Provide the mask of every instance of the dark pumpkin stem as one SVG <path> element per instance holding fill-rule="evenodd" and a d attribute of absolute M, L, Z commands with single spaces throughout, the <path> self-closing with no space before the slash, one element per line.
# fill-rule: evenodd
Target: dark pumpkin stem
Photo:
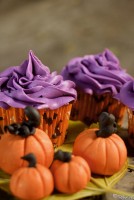
<path fill-rule="evenodd" d="M 20 158 L 29 162 L 28 168 L 29 167 L 36 167 L 36 163 L 37 163 L 35 155 L 32 153 L 30 153 L 26 155 Z"/>
<path fill-rule="evenodd" d="M 25 114 L 26 115 L 28 119 L 28 123 L 34 127 L 38 127 L 40 125 L 40 121 L 41 121 L 40 115 L 38 111 L 38 110 L 31 106 L 27 106 L 24 110 Z"/>
<path fill-rule="evenodd" d="M 35 133 L 36 129 L 36 126 L 37 128 L 40 124 L 40 120 L 41 121 L 39 112 L 34 108 L 31 106 L 27 106 L 24 110 L 24 112 L 26 116 L 28 119 L 29 120 L 25 120 L 21 123 L 14 123 L 10 125 L 4 127 L 5 132 L 9 131 L 12 134 L 16 135 L 20 135 L 22 137 L 26 137 L 30 135 L 33 135 Z"/>
<path fill-rule="evenodd" d="M 59 160 L 63 162 L 67 162 L 71 161 L 71 156 L 72 156 L 70 152 L 65 152 L 61 150 L 59 150 L 55 153 L 54 158 L 55 160 Z"/>
<path fill-rule="evenodd" d="M 106 138 L 113 134 L 114 133 L 118 132 L 117 131 L 117 124 L 116 124 L 114 115 L 110 114 L 106 112 L 102 112 L 100 116 L 99 117 L 99 130 L 97 131 L 96 132 L 97 137 L 101 137 Z"/>

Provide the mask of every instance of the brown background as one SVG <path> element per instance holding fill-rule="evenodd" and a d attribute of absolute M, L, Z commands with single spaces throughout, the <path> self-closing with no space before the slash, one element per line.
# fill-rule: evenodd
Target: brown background
<path fill-rule="evenodd" d="M 112 50 L 119 58 L 123 67 L 127 69 L 128 72 L 134 75 L 134 0 L 57 0 L 0 0 L 0 71 L 9 66 L 14 65 L 19 65 L 22 61 L 28 57 L 28 52 L 31 48 L 44 64 L 50 67 L 51 71 L 56 70 L 60 71 L 63 66 L 65 65 L 68 60 L 75 56 L 81 56 L 85 54 L 90 54 L 102 52 L 106 47 Z"/>

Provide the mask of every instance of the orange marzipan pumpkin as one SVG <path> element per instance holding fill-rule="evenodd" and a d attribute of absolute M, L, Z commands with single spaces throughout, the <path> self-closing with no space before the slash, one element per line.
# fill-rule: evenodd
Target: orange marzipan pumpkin
<path fill-rule="evenodd" d="M 11 177 L 10 182 L 10 189 L 14 196 L 15 196 L 21 199 L 30 200 L 35 200 L 40 199 L 44 197 L 46 197 L 52 193 L 54 188 L 54 183 L 52 174 L 50 170 L 44 166 L 34 163 L 34 165 L 30 165 L 27 167 L 22 167 L 15 171 Z M 24 157 L 24 158 L 28 157 L 32 155 L 32 156 L 35 154 L 29 154 L 25 156 Z"/>
<path fill-rule="evenodd" d="M 63 160 L 59 160 L 59 158 L 55 159 L 50 168 L 54 178 L 54 182 L 55 188 L 59 191 L 63 193 L 71 194 L 77 192 L 82 189 L 86 187 L 87 184 L 90 179 L 91 175 L 90 169 L 87 163 L 82 157 L 76 156 L 70 154 L 69 159 L 62 161 Z M 68 156 L 69 152 L 62 152 L 65 153 L 67 158 L 68 158 Z M 60 150 L 59 151 L 61 154 Z"/>
<path fill-rule="evenodd" d="M 96 131 L 98 131 L 98 129 L 87 129 L 78 135 L 74 143 L 73 150 L 73 154 L 77 156 L 82 156 L 88 163 L 91 169 L 91 172 L 98 174 L 105 175 L 111 175 L 118 171 L 122 168 L 126 161 L 127 157 L 127 150 L 124 142 L 117 134 L 113 134 L 107 138 L 99 137 L 96 136 Z"/>
<path fill-rule="evenodd" d="M 20 159 L 20 158 L 26 154 L 30 153 L 32 151 L 35 155 L 37 159 L 37 162 L 47 167 L 49 167 L 51 164 L 53 160 L 54 153 L 54 149 L 52 143 L 50 139 L 46 133 L 40 129 L 36 128 L 36 130 L 34 134 L 24 138 L 19 135 L 15 135 L 8 133 L 3 134 L 0 141 L 0 168 L 4 171 L 9 174 L 12 174 L 14 171 L 23 166 L 26 166 L 26 162 Z"/>

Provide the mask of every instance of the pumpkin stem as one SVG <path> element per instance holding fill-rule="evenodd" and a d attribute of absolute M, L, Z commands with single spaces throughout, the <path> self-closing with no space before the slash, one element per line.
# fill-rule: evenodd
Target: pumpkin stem
<path fill-rule="evenodd" d="M 61 150 L 58 150 L 54 155 L 54 159 L 57 160 L 59 160 L 63 162 L 69 162 L 71 159 L 71 153 L 69 152 L 65 152 Z"/>
<path fill-rule="evenodd" d="M 115 120 L 115 118 L 113 114 L 110 114 L 106 112 L 102 112 L 100 116 L 99 117 L 99 130 L 97 131 L 96 132 L 97 137 L 101 137 L 105 138 L 108 137 L 117 131 L 117 126 Z"/>
<path fill-rule="evenodd" d="M 29 120 L 24 120 L 23 122 L 19 124 L 20 123 L 14 123 L 10 125 L 4 127 L 5 132 L 9 131 L 12 134 L 16 135 L 20 135 L 22 137 L 26 137 L 30 135 L 33 135 L 34 134 L 36 129 L 35 128 L 39 126 L 40 122 L 41 121 L 39 112 L 34 108 L 31 106 L 27 106 L 24 110 L 24 112 L 25 114 L 28 119 Z"/>
<path fill-rule="evenodd" d="M 31 106 L 27 106 L 24 110 L 26 117 L 27 115 L 28 121 L 26 122 L 30 123 L 28 124 L 34 127 L 38 127 L 40 125 L 40 121 L 41 121 L 40 115 L 38 111 L 38 110 Z"/>
<path fill-rule="evenodd" d="M 36 159 L 35 155 L 32 153 L 30 153 L 26 155 L 20 158 L 29 162 L 28 168 L 29 167 L 36 167 L 37 162 Z"/>

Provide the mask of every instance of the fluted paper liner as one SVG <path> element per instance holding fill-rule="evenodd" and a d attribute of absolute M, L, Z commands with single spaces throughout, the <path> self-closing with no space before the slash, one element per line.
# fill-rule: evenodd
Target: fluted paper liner
<path fill-rule="evenodd" d="M 54 110 L 46 109 L 40 109 L 38 110 L 41 116 L 41 123 L 39 127 L 40 128 L 49 135 L 49 136 L 53 143 L 54 147 L 60 146 L 60 145 L 64 143 L 65 138 L 66 134 L 66 129 L 67 131 L 70 115 L 71 110 L 72 106 L 72 103 L 68 104 Z M 0 133 L 1 135 L 4 131 L 4 126 L 7 125 L 18 122 L 22 122 L 25 118 L 24 111 L 24 109 L 18 108 L 14 108 L 10 107 L 10 108 L 6 110 L 2 108 L 0 108 Z"/>
<path fill-rule="evenodd" d="M 93 123 L 94 123 L 98 122 L 98 118 L 101 113 L 102 112 L 104 111 L 112 114 L 115 116 L 117 124 L 120 126 L 121 126 L 126 108 L 122 103 L 115 99 L 108 93 L 100 95 L 93 95 L 87 94 L 79 90 L 78 91 L 78 100 L 73 104 L 72 108 L 71 115 L 70 119 L 75 121 L 78 120 L 82 121 L 89 125 Z"/>
<path fill-rule="evenodd" d="M 128 118 L 128 140 L 131 146 L 134 147 L 134 111 L 130 110 L 132 109 L 127 108 Z"/>

